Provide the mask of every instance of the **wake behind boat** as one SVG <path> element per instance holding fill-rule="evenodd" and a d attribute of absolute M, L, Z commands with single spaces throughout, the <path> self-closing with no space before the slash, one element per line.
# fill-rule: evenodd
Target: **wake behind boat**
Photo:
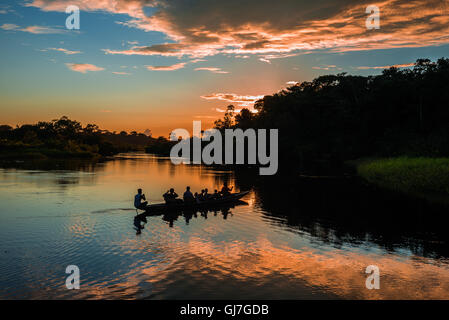
<path fill-rule="evenodd" d="M 249 191 L 242 191 L 244 192 L 233 193 L 221 197 L 217 199 L 209 199 L 201 201 L 185 202 L 181 200 L 176 203 L 161 203 L 149 205 L 145 206 L 140 208 L 148 213 L 151 212 L 166 211 L 183 210 L 188 210 L 200 208 L 205 208 L 212 207 L 220 205 L 234 203 L 239 201 L 243 197 L 249 193 Z"/>

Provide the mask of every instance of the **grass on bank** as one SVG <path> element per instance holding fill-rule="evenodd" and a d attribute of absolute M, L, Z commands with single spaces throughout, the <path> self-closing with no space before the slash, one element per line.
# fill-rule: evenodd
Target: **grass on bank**
<path fill-rule="evenodd" d="M 368 182 L 383 188 L 387 188 L 406 193 L 415 194 L 432 194 L 449 195 L 449 158 L 418 158 L 401 157 L 397 158 L 381 159 L 360 161 L 357 165 L 357 174 Z"/>

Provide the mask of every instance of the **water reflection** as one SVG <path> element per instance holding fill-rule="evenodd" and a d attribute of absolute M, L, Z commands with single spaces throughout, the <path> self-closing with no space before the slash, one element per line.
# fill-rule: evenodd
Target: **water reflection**
<path fill-rule="evenodd" d="M 133 222 L 134 227 L 137 235 L 141 234 L 142 230 L 144 229 L 147 222 L 147 217 L 162 216 L 162 220 L 168 223 L 169 228 L 173 228 L 175 221 L 177 221 L 179 217 L 183 217 L 186 225 L 188 225 L 193 218 L 198 219 L 196 218 L 208 219 L 208 214 L 210 213 L 216 217 L 219 212 L 225 221 L 229 215 L 234 216 L 231 210 L 237 206 L 248 205 L 246 202 L 239 200 L 231 204 L 216 205 L 208 208 L 204 207 L 196 209 L 182 210 L 177 210 L 165 212 L 156 212 L 152 213 L 146 212 L 138 214 L 134 217 Z"/>
<path fill-rule="evenodd" d="M 271 299 L 326 298 L 399 299 L 430 298 L 449 299 L 449 260 L 447 226 L 447 209 L 418 200 L 370 189 L 356 181 L 306 181 L 294 179 L 266 179 L 243 172 L 196 166 L 173 166 L 169 160 L 141 154 L 119 156 L 108 161 L 93 163 L 61 163 L 57 169 L 49 163 L 6 165 L 0 171 L 0 299 L 99 299 L 167 298 L 184 299 Z M 245 205 L 158 215 L 137 215 L 133 208 L 133 197 L 138 187 L 143 188 L 150 203 L 163 202 L 162 195 L 170 186 L 182 191 L 188 184 L 193 191 L 218 189 L 226 181 L 237 190 L 252 190 L 244 199 Z M 80 290 L 70 291 L 65 289 L 65 267 L 70 264 L 79 265 L 82 276 Z M 381 271 L 381 290 L 365 289 L 365 267 L 371 264 L 378 265 Z"/>
<path fill-rule="evenodd" d="M 337 248 L 345 244 L 358 245 L 369 243 L 373 243 L 381 247 L 388 252 L 402 252 L 406 249 L 412 254 L 436 259 L 449 257 L 449 235 L 446 227 L 449 223 L 448 208 L 443 205 L 431 204 L 425 200 L 385 191 L 376 190 L 364 185 L 361 181 L 345 179 L 339 180 L 317 180 L 295 181 L 280 181 L 286 188 L 280 191 L 271 184 L 257 184 L 253 186 L 257 196 L 257 202 L 263 210 L 264 215 L 271 224 L 285 224 L 301 232 L 307 233 L 323 242 Z"/>

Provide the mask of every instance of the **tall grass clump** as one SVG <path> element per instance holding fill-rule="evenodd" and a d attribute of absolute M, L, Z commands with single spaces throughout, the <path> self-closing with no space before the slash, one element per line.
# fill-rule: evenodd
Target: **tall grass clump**
<path fill-rule="evenodd" d="M 400 157 L 386 159 L 368 160 L 360 163 L 357 167 L 357 173 L 368 182 L 381 187 L 395 190 L 407 193 L 426 193 L 449 194 L 449 158 L 418 158 Z"/>

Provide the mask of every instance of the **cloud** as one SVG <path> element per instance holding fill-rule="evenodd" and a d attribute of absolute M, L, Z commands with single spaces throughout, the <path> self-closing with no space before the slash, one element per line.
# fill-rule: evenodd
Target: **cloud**
<path fill-rule="evenodd" d="M 180 44 L 174 43 L 164 43 L 166 44 L 161 44 L 149 46 L 134 46 L 129 49 L 125 50 L 120 50 L 102 49 L 107 54 L 111 54 L 132 55 L 138 55 L 151 56 L 155 55 L 174 56 L 181 56 L 183 55 L 181 50 L 184 46 Z"/>
<path fill-rule="evenodd" d="M 336 65 L 325 65 L 327 66 L 316 67 L 312 67 L 312 69 L 321 70 L 328 70 L 337 68 L 337 67 Z M 342 69 L 340 68 L 338 68 L 338 69 Z"/>
<path fill-rule="evenodd" d="M 285 83 L 288 84 L 286 85 L 293 86 L 299 84 L 299 82 L 295 81 L 289 81 Z"/>
<path fill-rule="evenodd" d="M 200 71 L 209 71 L 213 73 L 222 74 L 227 74 L 230 72 L 221 70 L 221 68 L 213 67 L 198 67 L 200 68 L 196 68 L 193 70 Z"/>
<path fill-rule="evenodd" d="M 198 0 L 194 1 L 176 0 L 108 0 L 99 1 L 77 0 L 33 0 L 29 5 L 48 11 L 64 11 L 68 4 L 74 4 L 87 11 L 103 11 L 118 14 L 126 14 L 129 18 L 123 25 L 147 31 L 156 31 L 164 33 L 173 43 L 166 43 L 148 46 L 135 46 L 127 50 L 104 49 L 106 53 L 132 55 L 190 56 L 197 58 L 219 54 L 248 55 L 259 55 L 261 61 L 267 62 L 276 57 L 284 58 L 296 53 L 323 50 L 338 52 L 409 47 L 420 47 L 440 45 L 449 43 L 449 17 L 446 6 L 447 0 L 381 0 L 378 4 L 381 14 L 381 28 L 376 30 L 367 30 L 365 24 L 367 16 L 365 12 L 366 7 L 372 4 L 371 0 L 316 1 L 302 0 L 280 0 L 274 6 L 272 0 L 226 0 Z M 154 7 L 153 14 L 145 15 L 145 7 Z"/>
<path fill-rule="evenodd" d="M 6 23 L 2 25 L 1 24 L 0 29 L 1 29 L 9 31 L 12 30 L 18 30 L 20 27 L 19 26 L 15 24 Z"/>
<path fill-rule="evenodd" d="M 62 48 L 49 48 L 46 50 L 50 50 L 62 52 L 68 55 L 79 54 L 83 52 L 79 51 L 73 51 Z"/>
<path fill-rule="evenodd" d="M 59 29 L 50 27 L 42 26 L 30 26 L 22 28 L 15 24 L 11 24 L 7 23 L 0 26 L 1 29 L 9 31 L 18 31 L 30 33 L 35 34 L 60 34 L 65 32 L 65 30 L 63 29 Z"/>
<path fill-rule="evenodd" d="M 239 95 L 232 93 L 212 93 L 212 94 L 201 96 L 201 98 L 208 100 L 219 100 L 229 102 L 235 104 L 239 106 L 246 107 L 252 106 L 256 101 L 261 99 L 265 96 L 261 95 L 257 96 L 245 95 Z"/>
<path fill-rule="evenodd" d="M 69 63 L 68 63 L 66 63 L 66 66 L 73 71 L 79 72 L 81 73 L 85 73 L 89 71 L 101 71 L 105 69 L 101 67 L 100 67 L 90 64 Z"/>
<path fill-rule="evenodd" d="M 291 57 L 297 56 L 300 54 L 298 53 L 285 53 L 281 54 L 274 54 L 264 55 L 259 58 L 260 61 L 265 62 L 271 64 L 271 60 L 275 59 L 279 59 Z"/>
<path fill-rule="evenodd" d="M 11 9 L 10 6 L 7 5 L 7 6 L 2 5 L 0 9 L 0 14 L 16 13 L 15 10 Z"/>
<path fill-rule="evenodd" d="M 204 59 L 193 59 L 195 60 L 191 60 L 190 63 L 195 63 L 208 61 Z"/>
<path fill-rule="evenodd" d="M 186 63 L 179 63 L 177 64 L 165 66 L 147 66 L 145 67 L 149 70 L 158 71 L 172 71 L 181 69 L 185 67 Z"/>
<path fill-rule="evenodd" d="M 130 75 L 130 73 L 126 72 L 112 72 L 113 74 L 120 75 Z"/>
<path fill-rule="evenodd" d="M 51 28 L 53 27 L 39 26 L 29 26 L 19 30 L 25 32 L 26 32 L 34 34 L 60 34 L 65 32 L 65 30 L 61 29 Z"/>
<path fill-rule="evenodd" d="M 388 69 L 393 67 L 398 68 L 403 68 L 412 67 L 416 64 L 414 63 L 408 63 L 404 64 L 400 64 L 385 66 L 371 66 L 373 67 L 365 66 L 360 66 L 356 68 L 362 70 L 373 69 Z"/>

